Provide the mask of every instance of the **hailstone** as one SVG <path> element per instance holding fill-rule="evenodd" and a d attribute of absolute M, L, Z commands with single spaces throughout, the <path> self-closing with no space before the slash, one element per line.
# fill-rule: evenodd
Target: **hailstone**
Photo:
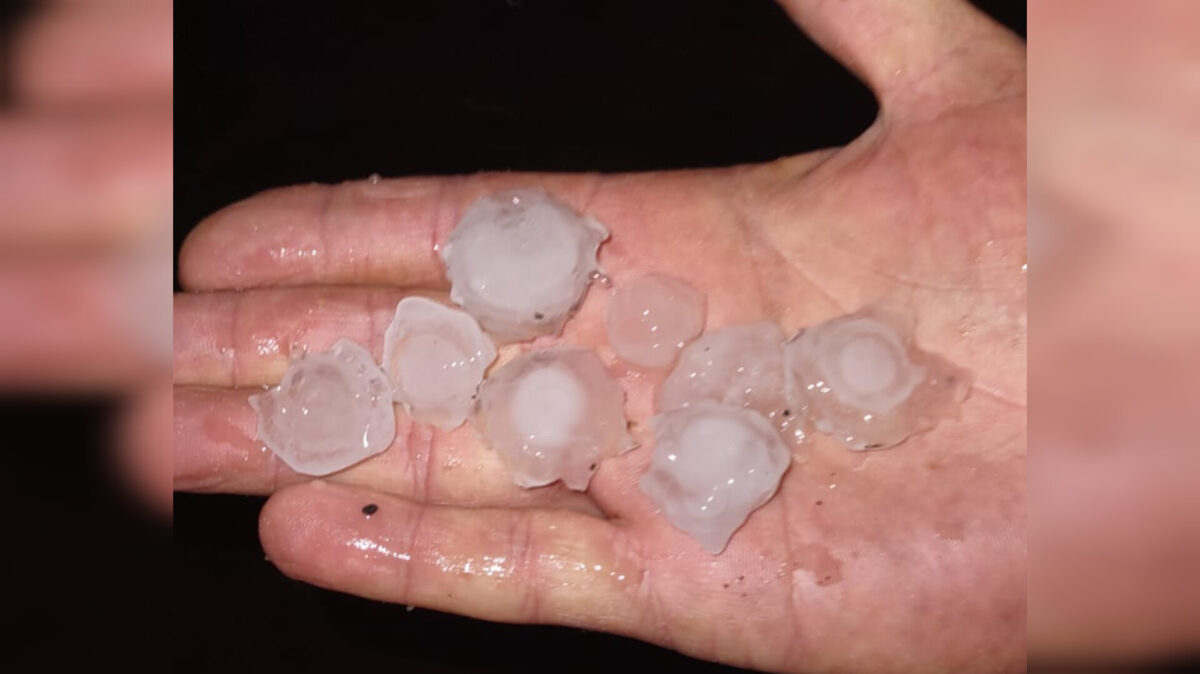
<path fill-rule="evenodd" d="M 684 281 L 660 274 L 648 274 L 619 286 L 612 295 L 607 313 L 607 328 L 609 343 L 620 358 L 636 366 L 653 369 L 670 367 L 686 344 L 697 337 L 703 329 L 705 312 L 704 295 Z"/>
<path fill-rule="evenodd" d="M 467 208 L 441 251 L 451 285 L 450 298 L 477 319 L 500 342 L 520 341 L 560 333 L 565 322 L 582 301 L 589 284 L 600 273 L 596 257 L 599 245 L 610 235 L 595 219 L 581 216 L 540 189 L 513 189 L 482 197 Z"/>
<path fill-rule="evenodd" d="M 572 490 L 585 490 L 600 461 L 634 447 L 623 412 L 623 391 L 593 350 L 580 348 L 556 347 L 520 355 L 487 378 L 480 388 L 474 426 L 506 464 L 516 484 L 523 487 L 543 486 L 560 479 Z"/>
<path fill-rule="evenodd" d="M 306 354 L 292 363 L 279 385 L 263 393 L 250 396 L 249 402 L 258 414 L 258 437 L 286 464 L 296 472 L 309 475 L 325 475 L 341 470 L 386 450 L 395 437 L 396 430 L 391 383 L 364 347 L 348 339 L 340 339 L 326 352 Z"/>
<path fill-rule="evenodd" d="M 912 322 L 898 312 L 870 308 L 804 329 L 785 345 L 789 395 L 794 405 L 804 407 L 817 430 L 833 435 L 851 449 L 859 450 L 891 447 L 917 433 L 931 429 L 943 419 L 956 415 L 970 388 L 970 373 L 938 356 L 918 349 L 912 342 Z"/>
<path fill-rule="evenodd" d="M 640 479 L 639 486 L 662 510 L 671 523 L 697 540 L 707 552 L 718 554 L 725 548 L 730 538 L 754 510 L 766 503 L 776 491 L 783 475 L 791 464 L 791 456 L 773 426 L 758 412 L 738 406 L 702 400 L 654 418 L 654 430 L 656 445 L 648 472 Z"/>
<path fill-rule="evenodd" d="M 399 301 L 394 317 L 385 333 L 383 368 L 390 376 L 395 386 L 394 395 L 396 401 L 402 403 L 414 421 L 434 425 L 445 431 L 458 427 L 467 419 L 474 405 L 477 390 L 487 368 L 496 359 L 496 347 L 469 314 L 423 297 L 413 296 Z"/>
<path fill-rule="evenodd" d="M 710 400 L 753 409 L 765 416 L 792 446 L 800 445 L 806 436 L 799 410 L 793 409 L 787 398 L 783 350 L 784 334 L 775 323 L 764 321 L 750 324 L 728 326 L 702 336 L 684 348 L 675 367 L 660 387 L 657 399 L 657 408 L 660 413 L 688 406 L 702 400 Z"/>

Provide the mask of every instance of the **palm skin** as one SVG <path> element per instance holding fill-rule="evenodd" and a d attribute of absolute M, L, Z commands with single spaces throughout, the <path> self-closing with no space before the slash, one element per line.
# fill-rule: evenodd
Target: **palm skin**
<path fill-rule="evenodd" d="M 176 485 L 178 489 L 273 494 L 261 514 L 260 533 L 269 558 L 288 575 L 340 591 L 498 620 L 576 625 L 634 636 L 702 658 L 772 670 L 1007 671 L 1023 667 L 1025 595 L 1024 491 L 1025 401 L 1024 69 L 1022 51 L 1012 38 L 971 15 L 990 65 L 923 79 L 918 93 L 873 82 L 884 106 L 879 120 L 852 145 L 760 165 L 711 170 L 621 175 L 480 174 L 456 179 L 373 181 L 274 190 L 228 208 L 203 223 L 186 243 L 179 273 L 190 293 L 176 297 Z M 279 378 L 297 348 L 322 349 L 345 335 L 381 354 L 383 329 L 401 296 L 447 290 L 433 246 L 444 241 L 462 209 L 481 193 L 536 184 L 606 224 L 613 232 L 600 261 L 615 283 L 654 270 L 687 279 L 708 296 L 708 329 L 763 319 L 775 320 L 788 332 L 880 300 L 903 302 L 917 317 L 917 342 L 971 370 L 976 382 L 960 416 L 890 451 L 856 454 L 818 437 L 807 462 L 793 462 L 774 499 L 754 513 L 717 557 L 668 524 L 636 486 L 653 450 L 647 427 L 657 376 L 615 365 L 641 448 L 601 464 L 585 496 L 555 486 L 522 491 L 468 426 L 447 434 L 400 419 L 396 442 L 385 454 L 319 481 L 295 475 L 259 446 L 246 396 Z M 605 291 L 595 287 L 559 341 L 593 347 L 613 363 L 604 333 Z M 798 0 L 787 6 L 820 42 L 832 18 Z M 834 50 L 871 82 L 873 68 Z M 502 348 L 503 361 L 529 345 Z"/>

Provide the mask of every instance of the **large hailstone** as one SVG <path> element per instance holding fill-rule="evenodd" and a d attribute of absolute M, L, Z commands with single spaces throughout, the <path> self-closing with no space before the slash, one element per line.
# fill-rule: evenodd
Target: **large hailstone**
<path fill-rule="evenodd" d="M 867 309 L 804 329 L 785 345 L 789 394 L 794 406 L 803 406 L 817 430 L 833 435 L 851 449 L 860 450 L 890 447 L 917 433 L 931 429 L 944 418 L 955 416 L 970 387 L 970 373 L 938 356 L 917 349 L 912 342 L 912 323 L 900 314 L 879 309 Z"/>
<path fill-rule="evenodd" d="M 632 448 L 634 444 L 627 431 L 627 423 L 623 413 L 623 393 L 617 381 L 611 377 L 598 356 L 591 349 L 557 347 L 523 354 L 493 373 L 480 387 L 477 411 L 473 423 L 491 447 L 500 454 L 517 485 L 528 488 L 546 485 L 560 479 L 572 490 L 585 490 L 600 461 Z"/>
<path fill-rule="evenodd" d="M 648 274 L 621 285 L 612 293 L 607 314 L 607 332 L 610 345 L 621 359 L 640 367 L 655 369 L 670 367 L 686 344 L 696 338 L 703 331 L 705 314 L 704 295 L 684 281 L 660 274 Z"/>
<path fill-rule="evenodd" d="M 366 349 L 351 340 L 341 338 L 326 352 L 306 354 L 291 364 L 279 385 L 263 393 L 251 396 L 248 401 L 258 415 L 258 437 L 295 472 L 310 475 L 325 475 L 341 470 L 386 450 L 394 438 L 396 430 L 391 383 Z"/>
<path fill-rule="evenodd" d="M 659 389 L 657 403 L 658 412 L 667 412 L 688 406 L 702 400 L 710 400 L 755 410 L 765 416 L 791 445 L 798 445 L 806 438 L 798 410 L 791 409 L 787 398 L 783 350 L 784 334 L 775 323 L 764 321 L 751 324 L 728 326 L 702 336 L 684 348 L 675 367 Z"/>
<path fill-rule="evenodd" d="M 474 405 L 477 390 L 487 368 L 497 357 L 496 348 L 474 319 L 467 313 L 415 295 L 399 301 L 393 320 L 385 332 L 383 367 L 395 385 L 394 398 L 403 405 L 414 421 L 434 425 L 445 431 L 458 427 L 467 419 Z"/>
<path fill-rule="evenodd" d="M 661 509 L 674 526 L 692 536 L 711 554 L 721 553 L 732 535 L 746 520 L 753 511 L 767 502 L 776 491 L 783 475 L 790 465 L 791 456 L 772 425 L 759 413 L 742 407 L 703 400 L 654 418 L 656 445 L 649 470 L 640 480 L 639 486 Z"/>
<path fill-rule="evenodd" d="M 503 343 L 560 333 L 568 317 L 580 305 L 590 281 L 600 273 L 596 257 L 599 245 L 610 233 L 596 220 L 582 216 L 539 189 L 513 189 L 482 197 L 468 207 L 441 251 L 451 285 L 450 298 L 475 317 L 486 330 Z"/>

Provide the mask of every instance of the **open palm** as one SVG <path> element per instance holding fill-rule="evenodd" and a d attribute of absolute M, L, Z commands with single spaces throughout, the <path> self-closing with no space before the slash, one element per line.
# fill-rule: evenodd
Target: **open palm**
<path fill-rule="evenodd" d="M 229 207 L 200 225 L 185 244 L 179 274 L 189 292 L 176 297 L 175 461 L 177 489 L 272 494 L 261 516 L 261 537 L 269 558 L 287 574 L 328 588 L 496 620 L 576 625 L 634 636 L 707 659 L 778 670 L 1008 670 L 1023 667 L 1025 577 L 1024 504 L 1025 406 L 1024 58 L 1021 43 L 962 4 L 938 0 L 834 3 L 791 0 L 784 3 L 805 29 L 874 87 L 883 107 L 878 121 L 848 147 L 786 158 L 769 164 L 697 171 L 615 175 L 485 174 L 456 178 L 384 180 L 274 190 Z M 399 299 L 413 292 L 443 294 L 447 286 L 436 250 L 469 202 L 495 189 L 538 185 L 612 229 L 600 261 L 615 283 L 654 270 L 687 279 L 708 296 L 708 329 L 769 318 L 789 332 L 881 299 L 904 303 L 918 317 L 917 342 L 973 371 L 976 383 L 960 417 L 887 452 L 851 453 L 825 437 L 815 441 L 809 461 L 793 463 L 774 499 L 751 516 L 718 557 L 669 525 L 636 486 L 650 459 L 655 377 L 615 366 L 641 448 L 601 464 L 586 495 L 553 486 L 527 491 L 514 486 L 500 461 L 467 426 L 447 434 L 399 416 L 397 439 L 386 453 L 320 481 L 294 474 L 257 442 L 248 395 L 279 380 L 297 349 L 321 349 L 346 336 L 381 354 L 383 331 Z M 560 341 L 594 347 L 612 363 L 603 328 L 607 292 L 594 287 Z M 504 347 L 504 359 L 529 345 Z"/>

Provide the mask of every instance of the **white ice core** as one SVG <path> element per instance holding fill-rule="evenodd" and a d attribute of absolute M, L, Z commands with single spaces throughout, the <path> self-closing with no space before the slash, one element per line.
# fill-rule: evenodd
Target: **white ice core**
<path fill-rule="evenodd" d="M 684 281 L 660 274 L 649 274 L 618 286 L 611 297 L 607 317 L 607 328 L 609 343 L 620 358 L 634 365 L 653 369 L 670 367 L 686 344 L 697 337 L 704 328 L 705 307 L 703 295 Z"/>
<path fill-rule="evenodd" d="M 766 503 L 775 492 L 791 461 L 791 456 L 774 428 L 761 414 L 743 407 L 703 400 L 654 418 L 656 445 L 649 470 L 640 480 L 639 486 L 662 510 L 674 526 L 692 536 L 710 553 L 718 554 L 725 548 L 730 538 L 754 510 Z"/>
<path fill-rule="evenodd" d="M 279 385 L 263 393 L 250 396 L 249 403 L 257 412 L 259 438 L 295 472 L 310 475 L 325 475 L 341 470 L 386 450 L 394 438 L 396 430 L 391 383 L 366 349 L 351 340 L 341 338 L 326 352 L 308 354 L 292 363 Z"/>
<path fill-rule="evenodd" d="M 817 430 L 833 435 L 852 449 L 873 449 L 893 446 L 915 434 L 932 428 L 944 418 L 955 416 L 970 387 L 970 374 L 940 357 L 917 349 L 912 343 L 912 322 L 898 312 L 875 308 L 870 308 L 801 330 L 785 347 L 788 375 L 788 394 L 793 407 L 804 408 Z"/>
<path fill-rule="evenodd" d="M 591 349 L 556 347 L 522 354 L 487 378 L 480 388 L 474 425 L 490 446 L 500 454 L 517 484 L 523 487 L 543 486 L 560 479 L 572 490 L 585 490 L 600 461 L 633 448 L 623 411 L 624 392 Z"/>
<path fill-rule="evenodd" d="M 446 431 L 459 427 L 467 418 L 473 407 L 477 390 L 487 368 L 497 357 L 496 348 L 474 319 L 466 313 L 426 298 L 413 296 L 399 302 L 394 316 L 385 333 L 383 368 L 390 376 L 395 386 L 394 395 L 416 422 L 434 425 Z"/>
<path fill-rule="evenodd" d="M 513 189 L 481 197 L 467 208 L 441 251 L 451 285 L 450 298 L 477 319 L 486 330 L 501 342 L 522 341 L 542 335 L 558 334 L 569 316 L 579 305 L 594 274 L 599 270 L 596 258 L 598 247 L 608 236 L 608 231 L 592 218 L 582 217 L 541 189 Z"/>

